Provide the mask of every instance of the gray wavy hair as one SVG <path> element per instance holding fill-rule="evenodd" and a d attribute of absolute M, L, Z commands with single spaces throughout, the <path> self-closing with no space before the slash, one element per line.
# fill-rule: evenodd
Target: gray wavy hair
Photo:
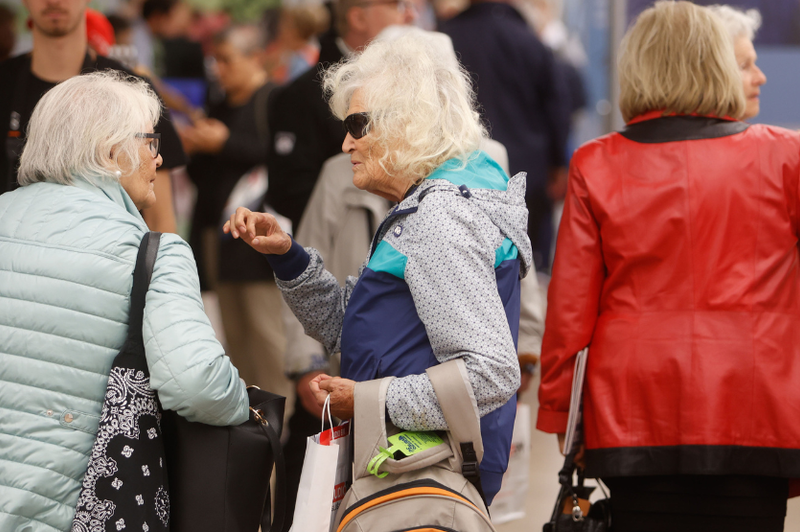
<path fill-rule="evenodd" d="M 73 77 L 59 84 L 44 95 L 36 105 L 27 128 L 27 140 L 21 157 L 18 178 L 20 185 L 24 186 L 37 182 L 53 182 L 68 185 L 72 184 L 74 177 L 79 176 L 89 180 L 106 178 L 117 179 L 116 170 L 123 175 L 131 173 L 141 165 L 140 148 L 143 140 L 135 136 L 156 125 L 161 115 L 161 103 L 145 80 L 117 71 L 110 70 Z M 131 167 L 122 168 L 118 161 L 123 153 L 127 155 Z"/>
<path fill-rule="evenodd" d="M 722 21 L 728 30 L 733 40 L 744 37 L 751 41 L 753 41 L 757 32 L 761 25 L 762 19 L 760 12 L 756 9 L 751 9 L 744 11 L 728 5 L 713 5 L 709 7 Z"/>
<path fill-rule="evenodd" d="M 390 176 L 401 175 L 417 184 L 448 159 L 461 158 L 465 165 L 469 154 L 478 149 L 483 138 L 487 136 L 476 108 L 474 91 L 468 74 L 458 63 L 447 36 L 410 28 L 399 39 L 375 39 L 361 54 L 331 67 L 325 74 L 324 86 L 333 114 L 341 120 L 345 118 L 353 95 L 358 89 L 370 116 L 370 140 L 382 148 L 381 166 Z"/>

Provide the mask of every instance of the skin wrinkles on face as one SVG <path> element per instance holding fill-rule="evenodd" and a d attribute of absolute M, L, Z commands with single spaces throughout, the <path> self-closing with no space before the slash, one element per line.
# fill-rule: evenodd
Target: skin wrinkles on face
<path fill-rule="evenodd" d="M 156 204 L 156 198 L 154 190 L 156 175 L 156 170 L 162 165 L 162 158 L 160 154 L 156 158 L 152 157 L 149 145 L 154 139 L 141 139 L 141 146 L 139 147 L 141 164 L 131 172 L 124 171 L 132 166 L 128 157 L 123 152 L 118 159 L 124 174 L 119 178 L 120 183 L 130 197 L 137 209 L 142 210 Z M 147 132 L 152 133 L 152 128 Z"/>
<path fill-rule="evenodd" d="M 767 81 L 766 77 L 756 64 L 757 56 L 752 42 L 746 37 L 738 37 L 734 42 L 734 50 L 737 63 L 739 65 L 742 82 L 746 99 L 746 110 L 743 119 L 749 119 L 758 115 L 760 110 L 760 89 Z"/>
<path fill-rule="evenodd" d="M 348 132 L 342 145 L 342 151 L 350 154 L 353 171 L 353 182 L 356 187 L 392 201 L 399 202 L 411 186 L 411 182 L 399 176 L 390 176 L 379 163 L 380 159 L 383 154 L 382 148 L 373 142 L 370 133 L 359 139 L 354 139 Z M 362 112 L 369 112 L 362 99 L 361 89 L 355 91 L 352 97 L 347 115 Z"/>

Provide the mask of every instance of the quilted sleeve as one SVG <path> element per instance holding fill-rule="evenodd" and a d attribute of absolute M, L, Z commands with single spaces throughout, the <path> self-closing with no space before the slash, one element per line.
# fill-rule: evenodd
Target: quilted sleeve
<path fill-rule="evenodd" d="M 224 352 L 203 309 L 196 267 L 190 247 L 176 235 L 163 234 L 146 302 L 143 326 L 143 336 L 152 385 L 157 391 L 164 408 L 174 410 L 191 421 L 220 426 L 242 424 L 248 417 L 248 401 L 244 383 L 239 378 L 238 372 Z"/>
<path fill-rule="evenodd" d="M 586 184 L 574 159 L 571 165 L 564 211 L 559 229 L 553 272 L 548 290 L 548 302 L 541 356 L 541 382 L 539 390 L 540 407 L 538 413 L 537 428 L 545 432 L 562 433 L 566 430 L 575 357 L 577 353 L 590 343 L 598 316 L 600 296 L 605 274 L 605 269 L 601 250 L 600 229 L 592 213 Z"/>

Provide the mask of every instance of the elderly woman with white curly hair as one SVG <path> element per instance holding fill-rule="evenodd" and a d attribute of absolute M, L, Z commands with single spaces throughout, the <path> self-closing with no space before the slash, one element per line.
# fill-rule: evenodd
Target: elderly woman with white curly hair
<path fill-rule="evenodd" d="M 397 203 L 378 229 L 360 276 L 340 287 L 313 248 L 303 248 L 280 229 L 273 217 L 240 208 L 223 228 L 268 256 L 285 299 L 308 333 L 320 341 L 329 352 L 342 352 L 341 379 L 320 375 L 310 382 L 320 404 L 330 394 L 333 413 L 342 419 L 352 417 L 354 382 L 394 376 L 387 395 L 387 410 L 393 424 L 404 430 L 444 430 L 448 428 L 425 368 L 459 357 L 465 362 L 478 405 L 485 451 L 480 473 L 488 503 L 499 489 L 508 458 L 515 413 L 515 393 L 521 381 L 515 347 L 519 325 L 520 279 L 531 268 L 531 248 L 526 232 L 527 212 L 524 201 L 524 174 L 510 179 L 498 164 L 478 148 L 486 133 L 479 120 L 469 79 L 456 60 L 436 50 L 441 44 L 430 34 L 417 30 L 392 42 L 374 41 L 362 54 L 329 69 L 324 80 L 332 111 L 343 121 L 347 133 L 342 149 L 351 155 L 354 185 Z"/>
<path fill-rule="evenodd" d="M 158 135 L 152 131 L 162 112 L 158 99 L 144 81 L 109 71 L 70 78 L 49 91 L 38 103 L 32 115 L 18 175 L 21 187 L 0 197 L 0 425 L 0 530 L 70 530 L 96 434 L 112 363 L 127 337 L 133 272 L 139 246 L 148 228 L 138 211 L 155 203 L 153 184 L 161 160 Z M 240 424 L 248 418 L 248 402 L 245 387 L 216 338 L 202 307 L 197 272 L 190 247 L 175 234 L 162 235 L 144 311 L 142 337 L 152 386 L 163 406 L 191 420 L 216 425 Z"/>

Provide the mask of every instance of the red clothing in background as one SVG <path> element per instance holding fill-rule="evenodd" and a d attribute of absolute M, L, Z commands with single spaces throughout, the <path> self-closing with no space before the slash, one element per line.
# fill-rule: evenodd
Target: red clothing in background
<path fill-rule="evenodd" d="M 566 203 L 557 244 L 542 351 L 542 379 L 537 427 L 547 432 L 565 432 L 575 354 L 589 344 L 584 410 L 587 474 L 591 476 L 691 474 L 733 474 L 800 477 L 800 254 L 798 250 L 799 217 L 800 134 L 783 129 L 709 117 L 672 116 L 650 113 L 620 131 L 582 145 L 572 160 Z"/>

